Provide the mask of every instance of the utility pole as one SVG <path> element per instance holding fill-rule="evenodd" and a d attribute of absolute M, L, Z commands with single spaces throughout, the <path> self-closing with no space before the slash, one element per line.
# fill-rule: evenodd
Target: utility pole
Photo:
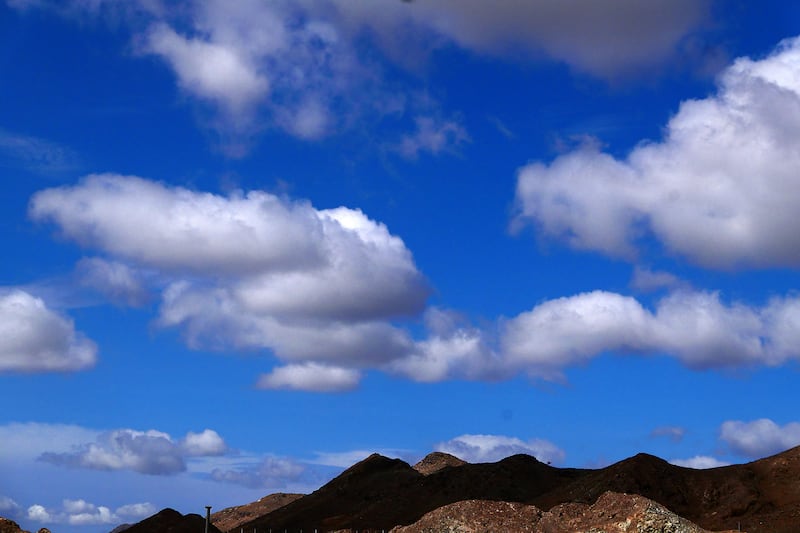
<path fill-rule="evenodd" d="M 210 515 L 211 506 L 205 506 L 206 512 L 205 529 L 205 533 L 209 533 Z"/>

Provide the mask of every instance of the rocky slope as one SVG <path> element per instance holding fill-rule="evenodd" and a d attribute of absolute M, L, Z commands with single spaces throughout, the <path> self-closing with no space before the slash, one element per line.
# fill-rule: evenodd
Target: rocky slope
<path fill-rule="evenodd" d="M 26 530 L 23 530 L 17 523 L 11 520 L 6 518 L 0 517 L 0 533 L 30 533 Z M 46 528 L 40 528 L 37 533 L 50 533 L 50 530 Z"/>
<path fill-rule="evenodd" d="M 424 475 L 428 475 L 437 472 L 446 468 L 451 468 L 461 466 L 467 463 L 459 458 L 449 454 L 441 452 L 434 452 L 429 454 L 424 458 L 413 466 L 413 469 Z"/>
<path fill-rule="evenodd" d="M 574 503 L 558 505 L 549 511 L 544 512 L 534 506 L 518 503 L 472 500 L 453 503 L 428 513 L 412 525 L 393 528 L 390 533 L 488 533 L 500 531 L 511 531 L 521 533 L 579 533 L 583 532 L 604 533 L 707 533 L 707 531 L 669 511 L 659 504 L 640 496 L 606 492 L 592 505 Z"/>
<path fill-rule="evenodd" d="M 227 531 L 236 530 L 243 524 L 261 516 L 265 515 L 298 499 L 304 496 L 303 494 L 276 493 L 265 496 L 257 501 L 243 505 L 224 509 L 211 515 L 211 521 L 216 527 L 222 531 Z"/>

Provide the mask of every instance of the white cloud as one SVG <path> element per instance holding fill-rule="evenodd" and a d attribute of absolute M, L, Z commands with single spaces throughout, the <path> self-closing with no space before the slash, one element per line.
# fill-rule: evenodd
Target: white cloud
<path fill-rule="evenodd" d="M 112 513 L 110 509 L 104 506 L 94 507 L 91 511 L 88 511 L 74 514 L 70 514 L 66 522 L 72 525 L 90 525 L 113 524 L 119 521 L 118 517 Z"/>
<path fill-rule="evenodd" d="M 451 120 L 443 120 L 432 117 L 417 117 L 415 121 L 416 131 L 403 136 L 396 148 L 404 157 L 415 159 L 424 151 L 436 155 L 444 151 L 454 151 L 461 145 L 470 140 L 468 133 L 459 121 Z"/>
<path fill-rule="evenodd" d="M 83 443 L 68 452 L 45 452 L 40 455 L 39 460 L 61 466 L 99 470 L 128 470 L 151 475 L 172 475 L 186 470 L 186 459 L 190 457 L 215 456 L 224 453 L 228 448 L 216 432 L 208 430 L 198 434 L 189 432 L 184 439 L 177 441 L 167 434 L 156 430 L 140 431 L 129 429 L 120 429 L 100 434 L 94 442 Z"/>
<path fill-rule="evenodd" d="M 749 422 L 737 421 L 725 421 L 720 428 L 720 439 L 728 444 L 733 452 L 755 459 L 778 453 L 792 447 L 800 445 L 800 422 L 791 422 L 780 426 L 770 419 L 764 418 Z"/>
<path fill-rule="evenodd" d="M 226 197 L 167 186 L 139 178 L 110 175 L 89 176 L 76 186 L 41 190 L 31 201 L 30 212 L 33 219 L 54 221 L 62 232 L 85 246 L 96 248 L 120 261 L 153 270 L 172 281 L 164 291 L 159 320 L 161 326 L 183 327 L 191 345 L 271 349 L 280 359 L 348 367 L 383 363 L 408 353 L 413 344 L 408 334 L 387 322 L 391 319 L 415 315 L 423 309 L 430 289 L 402 240 L 360 211 L 342 207 L 324 210 L 258 191 Z M 353 382 L 354 371 L 345 369 L 338 379 Z"/>
<path fill-rule="evenodd" d="M 662 297 L 650 310 L 633 297 L 602 291 L 595 291 L 543 302 L 528 311 L 511 318 L 499 320 L 496 327 L 475 328 L 456 322 L 441 328 L 442 320 L 428 320 L 428 338 L 414 343 L 413 349 L 406 355 L 390 362 L 383 368 L 419 381 L 432 382 L 448 379 L 504 379 L 520 373 L 546 380 L 564 380 L 563 369 L 584 364 L 603 354 L 622 354 L 672 356 L 691 369 L 716 369 L 779 365 L 799 357 L 797 326 L 800 322 L 800 297 L 774 298 L 761 307 L 723 301 L 718 293 L 679 290 Z"/>
<path fill-rule="evenodd" d="M 775 365 L 800 355 L 795 351 L 785 352 L 771 346 L 782 341 L 779 337 L 771 336 L 776 324 L 771 318 L 777 308 L 783 307 L 782 302 L 773 302 L 760 309 L 738 304 L 725 305 L 716 293 L 678 292 L 668 295 L 659 301 L 654 312 L 649 311 L 633 298 L 603 291 L 594 292 L 548 301 L 506 322 L 502 334 L 503 352 L 509 364 L 546 377 L 558 377 L 561 368 L 585 362 L 603 352 L 617 352 L 647 354 L 670 354 L 690 368 L 720 368 L 763 364 Z"/>
<path fill-rule="evenodd" d="M 156 508 L 152 503 L 147 502 L 143 503 L 137 503 L 124 505 L 117 508 L 115 514 L 121 517 L 139 519 L 147 517 L 153 514 L 158 510 Z"/>
<path fill-rule="evenodd" d="M 81 499 L 63 499 L 61 507 L 50 509 L 38 504 L 30 506 L 27 511 L 27 518 L 33 521 L 48 524 L 66 524 L 78 526 L 115 524 L 121 521 L 120 517 L 137 518 L 143 518 L 155 512 L 155 507 L 149 503 L 130 504 L 119 507 L 115 513 L 108 507 L 91 503 Z"/>
<path fill-rule="evenodd" d="M 445 442 L 439 443 L 435 446 L 435 450 L 453 455 L 471 463 L 495 462 L 512 455 L 521 454 L 531 455 L 541 462 L 552 463 L 559 463 L 564 460 L 565 452 L 549 441 L 541 439 L 533 439 L 526 441 L 513 437 L 497 435 L 465 434 Z"/>
<path fill-rule="evenodd" d="M 800 186 L 795 178 L 800 159 L 793 142 L 800 131 L 800 38 L 784 41 L 772 55 L 758 61 L 740 57 L 721 75 L 717 94 L 701 100 L 686 100 L 668 124 L 662 142 L 641 143 L 623 159 L 616 159 L 588 145 L 557 158 L 551 164 L 533 163 L 519 170 L 517 189 L 518 222 L 534 224 L 543 235 L 564 239 L 570 246 L 630 258 L 635 257 L 637 238 L 652 234 L 669 251 L 709 268 L 796 266 L 800 264 L 800 238 L 794 230 L 795 207 L 800 199 Z"/>
<path fill-rule="evenodd" d="M 96 361 L 97 349 L 95 344 L 75 329 L 72 321 L 48 308 L 43 300 L 18 289 L 0 290 L 0 373 L 9 372 L 64 372 L 82 370 L 93 367 Z"/>
<path fill-rule="evenodd" d="M 665 437 L 675 442 L 678 442 L 682 440 L 686 433 L 686 429 L 682 427 L 674 426 L 661 426 L 656 428 L 649 434 L 653 437 Z"/>
<path fill-rule="evenodd" d="M 30 214 L 35 220 L 48 220 L 57 223 L 64 234 L 82 244 L 149 267 L 184 275 L 199 274 L 215 279 L 240 276 L 240 282 L 232 285 L 231 292 L 242 306 L 253 311 L 291 316 L 353 318 L 392 316 L 415 313 L 422 308 L 429 289 L 402 240 L 390 234 L 385 226 L 369 219 L 361 211 L 344 208 L 317 210 L 306 203 L 296 203 L 259 191 L 225 197 L 168 186 L 139 178 L 114 175 L 92 175 L 75 186 L 50 189 L 38 192 L 31 201 Z"/>
<path fill-rule="evenodd" d="M 132 306 L 138 306 L 144 304 L 147 300 L 149 295 L 143 279 L 139 272 L 127 265 L 117 261 L 110 261 L 95 257 L 81 259 L 76 266 L 81 285 L 95 289 L 113 301 Z"/>
<path fill-rule="evenodd" d="M 207 429 L 199 433 L 188 432 L 181 443 L 181 447 L 188 456 L 196 457 L 209 456 L 217 456 L 226 453 L 228 449 L 224 441 L 215 430 Z"/>
<path fill-rule="evenodd" d="M 262 488 L 279 489 L 285 487 L 290 483 L 298 481 L 305 471 L 304 467 L 292 459 L 275 457 L 266 457 L 259 463 L 255 465 L 250 465 L 233 470 L 214 469 L 211 473 L 211 478 L 217 481 L 237 484 L 252 488 Z"/>
<path fill-rule="evenodd" d="M 42 505 L 34 504 L 27 509 L 27 516 L 30 520 L 43 523 L 52 523 L 54 519 L 48 511 Z"/>
<path fill-rule="evenodd" d="M 243 120 L 242 116 L 251 111 L 251 107 L 267 96 L 269 86 L 269 82 L 240 50 L 226 43 L 208 42 L 200 38 L 188 39 L 178 34 L 166 24 L 156 24 L 150 30 L 146 38 L 147 46 L 146 51 L 161 56 L 170 64 L 177 76 L 179 85 L 185 90 L 203 99 L 210 100 L 222 106 L 232 120 Z"/>
<path fill-rule="evenodd" d="M 274 368 L 270 373 L 261 375 L 256 386 L 263 389 L 280 389 L 299 390 L 317 392 L 335 392 L 352 390 L 357 387 L 361 377 L 359 371 L 310 362 L 302 364 L 290 365 Z"/>
<path fill-rule="evenodd" d="M 687 459 L 675 459 L 670 461 L 670 463 L 679 466 L 696 469 L 707 469 L 728 466 L 730 463 L 718 460 L 717 458 L 709 456 L 698 455 Z"/>

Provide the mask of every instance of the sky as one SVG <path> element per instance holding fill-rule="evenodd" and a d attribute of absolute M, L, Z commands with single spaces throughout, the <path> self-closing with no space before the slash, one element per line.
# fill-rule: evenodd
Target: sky
<path fill-rule="evenodd" d="M 800 444 L 797 386 L 800 345 L 800 237 L 795 227 L 800 196 L 800 7 L 795 2 L 722 0 L 542 0 L 535 2 L 464 0 L 197 0 L 6 0 L 0 6 L 0 513 L 28 528 L 75 533 L 105 532 L 169 506 L 185 513 L 246 503 L 273 492 L 310 492 L 373 451 L 412 462 L 437 449 L 477 463 L 524 452 L 561 467 L 601 467 L 643 451 L 693 469 L 747 462 Z"/>

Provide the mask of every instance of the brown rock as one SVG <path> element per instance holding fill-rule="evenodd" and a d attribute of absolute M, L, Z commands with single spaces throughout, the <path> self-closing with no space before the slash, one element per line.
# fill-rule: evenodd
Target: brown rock
<path fill-rule="evenodd" d="M 441 452 L 434 452 L 429 454 L 413 466 L 413 469 L 424 475 L 429 475 L 433 473 L 438 472 L 446 468 L 449 468 L 461 466 L 467 463 L 459 458 L 449 454 Z"/>
<path fill-rule="evenodd" d="M 571 503 L 560 505 L 545 513 L 534 506 L 516 503 L 476 500 L 463 501 L 445 506 L 428 513 L 412 525 L 392 529 L 390 533 L 491 533 L 501 531 L 527 533 L 710 533 L 694 524 L 676 515 L 657 503 L 640 496 L 608 492 L 604 494 L 592 505 Z"/>
<path fill-rule="evenodd" d="M 534 506 L 518 503 L 481 500 L 466 500 L 441 507 L 424 515 L 420 520 L 408 526 L 401 526 L 393 528 L 390 533 L 491 533 L 503 531 L 519 533 L 538 533 L 537 525 L 541 518 L 543 512 Z"/>
<path fill-rule="evenodd" d="M 9 519 L 4 518 L 0 517 L 0 533 L 29 533 L 28 531 L 22 530 L 20 526 L 15 522 Z"/>

